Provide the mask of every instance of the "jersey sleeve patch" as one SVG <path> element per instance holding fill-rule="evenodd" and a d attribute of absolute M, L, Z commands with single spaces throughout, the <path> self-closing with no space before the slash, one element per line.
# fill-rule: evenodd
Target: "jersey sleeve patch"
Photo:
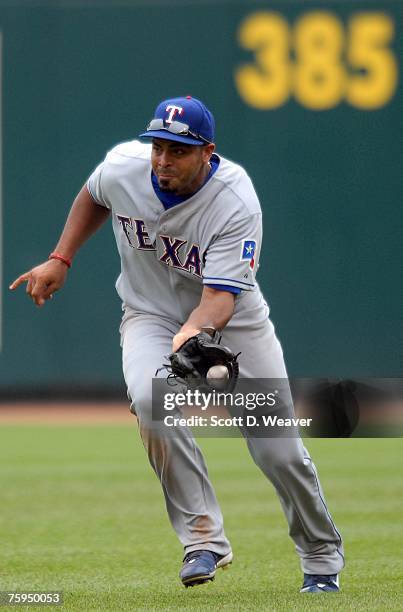
<path fill-rule="evenodd" d="M 242 242 L 241 252 L 241 256 L 240 261 L 249 261 L 249 267 L 253 270 L 255 265 L 255 261 L 256 241 L 248 239 L 244 239 Z"/>

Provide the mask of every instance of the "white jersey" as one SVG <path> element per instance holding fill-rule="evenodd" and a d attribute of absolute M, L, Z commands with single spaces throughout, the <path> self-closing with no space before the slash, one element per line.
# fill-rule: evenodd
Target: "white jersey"
<path fill-rule="evenodd" d="M 151 179 L 151 145 L 135 140 L 118 145 L 109 152 L 104 160 L 92 173 L 87 184 L 90 193 L 97 203 L 111 210 L 113 228 L 121 261 L 121 272 L 115 285 L 123 304 L 137 312 L 166 317 L 182 325 L 200 301 L 203 285 L 223 285 L 242 289 L 235 299 L 235 313 L 227 327 L 257 327 L 268 317 L 268 309 L 255 278 L 258 267 L 262 236 L 262 216 L 260 204 L 250 179 L 242 167 L 220 156 L 218 169 L 199 191 L 185 201 L 166 210 L 154 191 Z"/>

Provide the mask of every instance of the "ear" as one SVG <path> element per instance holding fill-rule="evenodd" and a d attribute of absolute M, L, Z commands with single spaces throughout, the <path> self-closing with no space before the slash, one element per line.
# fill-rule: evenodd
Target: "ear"
<path fill-rule="evenodd" d="M 215 149 L 215 144 L 213 143 L 209 143 L 211 144 L 204 145 L 202 148 L 202 158 L 204 163 L 207 163 L 210 159 Z"/>

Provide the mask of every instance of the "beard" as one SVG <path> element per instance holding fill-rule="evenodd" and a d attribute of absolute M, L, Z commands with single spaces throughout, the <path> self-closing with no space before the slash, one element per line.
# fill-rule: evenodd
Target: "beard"
<path fill-rule="evenodd" d="M 159 186 L 161 191 L 165 193 L 175 193 L 176 190 L 166 185 L 160 184 Z"/>
<path fill-rule="evenodd" d="M 175 193 L 176 189 L 173 188 L 169 186 L 170 182 L 169 180 L 163 179 L 162 180 L 158 180 L 159 187 L 161 190 L 162 191 L 166 193 Z"/>

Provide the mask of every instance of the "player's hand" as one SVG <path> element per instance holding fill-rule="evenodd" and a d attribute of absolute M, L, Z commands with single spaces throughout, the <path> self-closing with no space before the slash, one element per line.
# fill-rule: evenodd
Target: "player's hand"
<path fill-rule="evenodd" d="M 194 327 L 190 327 L 192 328 L 182 329 L 174 336 L 172 346 L 172 352 L 176 352 L 188 339 L 200 333 L 201 329 L 196 328 Z"/>
<path fill-rule="evenodd" d="M 52 299 L 54 293 L 63 286 L 69 268 L 62 262 L 54 258 L 35 267 L 17 278 L 10 286 L 10 290 L 14 290 L 27 281 L 26 292 L 37 306 L 43 306 L 47 300 Z"/>

